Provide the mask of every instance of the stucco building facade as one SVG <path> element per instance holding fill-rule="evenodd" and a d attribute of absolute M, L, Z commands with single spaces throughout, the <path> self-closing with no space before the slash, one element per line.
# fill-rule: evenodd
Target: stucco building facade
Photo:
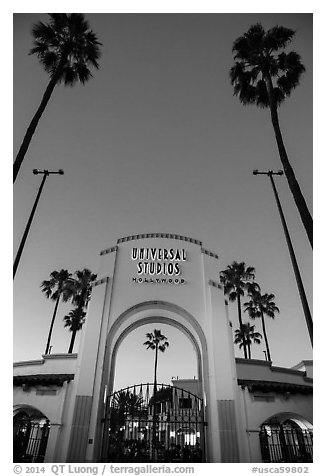
<path fill-rule="evenodd" d="M 196 384 L 202 407 L 199 423 L 203 425 L 200 434 L 204 462 L 250 462 L 279 461 L 292 457 L 310 462 L 312 453 L 312 367 L 310 361 L 303 361 L 294 369 L 277 368 L 267 361 L 236 359 L 234 354 L 233 331 L 228 315 L 228 305 L 217 279 L 220 269 L 217 255 L 205 249 L 200 241 L 178 235 L 156 233 L 131 236 L 119 239 L 116 245 L 101 252 L 101 260 L 88 309 L 87 318 L 82 333 L 78 354 L 48 355 L 37 361 L 15 363 L 14 368 L 14 415 L 29 421 L 41 422 L 46 441 L 46 448 L 40 443 L 45 462 L 96 462 L 105 460 L 103 441 L 103 423 L 107 411 L 106 400 L 113 393 L 116 357 L 121 343 L 127 335 L 138 327 L 150 323 L 163 323 L 176 327 L 188 337 L 196 353 L 198 380 Z M 194 393 L 185 387 L 184 392 Z M 106 431 L 112 431 L 108 423 Z"/>

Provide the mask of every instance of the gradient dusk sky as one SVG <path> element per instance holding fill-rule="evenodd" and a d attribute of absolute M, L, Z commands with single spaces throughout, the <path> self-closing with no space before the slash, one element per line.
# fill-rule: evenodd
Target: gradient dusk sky
<path fill-rule="evenodd" d="M 313 135 L 313 39 L 312 14 L 279 13 L 261 14 L 203 14 L 99 14 L 85 14 L 103 46 L 99 69 L 85 86 L 77 85 L 73 88 L 57 86 L 37 129 L 14 187 L 14 256 L 18 247 L 41 180 L 32 173 L 33 168 L 55 170 L 64 168 L 65 176 L 51 176 L 47 180 L 14 282 L 14 361 L 40 358 L 44 351 L 54 303 L 41 294 L 40 284 L 54 270 L 67 269 L 72 272 L 88 267 L 96 274 L 99 264 L 99 251 L 114 245 L 119 237 L 140 233 L 176 233 L 201 240 L 204 247 L 220 255 L 215 277 L 233 261 L 242 261 L 256 268 L 256 279 L 264 292 L 274 293 L 280 314 L 266 322 L 273 365 L 290 367 L 304 359 L 312 359 L 311 346 L 289 255 L 270 183 L 267 177 L 251 175 L 254 169 L 278 171 L 281 167 L 269 112 L 252 106 L 244 107 L 234 95 L 228 75 L 232 63 L 232 42 L 258 21 L 267 29 L 279 24 L 296 30 L 292 48 L 299 53 L 306 68 L 301 83 L 279 110 L 280 123 L 289 157 L 309 209 L 312 213 Z M 176 329 L 158 324 L 139 328 L 130 334 L 119 350 L 117 370 L 117 386 L 124 386 L 152 379 L 153 357 L 142 345 L 146 332 L 159 328 L 170 338 L 171 346 L 159 361 L 159 380 L 169 383 L 172 375 L 191 379 L 196 373 L 195 356 L 189 341 Z M 32 44 L 31 29 L 34 22 L 47 20 L 47 14 L 14 14 L 14 155 L 16 155 L 26 129 L 49 80 L 36 57 L 27 55 Z M 311 311 L 312 307 L 312 252 L 285 177 L 276 177 L 276 183 L 295 250 Z M 71 334 L 63 327 L 63 317 L 72 307 L 61 304 L 52 339 L 52 353 L 67 352 Z M 264 359 L 264 343 L 253 347 L 253 358 Z M 237 327 L 236 305 L 230 304 L 230 318 Z M 255 330 L 262 331 L 258 320 Z M 239 350 L 235 349 L 236 356 L 243 356 Z"/>

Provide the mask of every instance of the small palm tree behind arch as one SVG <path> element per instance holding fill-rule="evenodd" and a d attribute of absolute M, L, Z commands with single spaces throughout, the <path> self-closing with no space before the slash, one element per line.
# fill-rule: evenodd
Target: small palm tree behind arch
<path fill-rule="evenodd" d="M 68 315 L 64 316 L 64 323 L 65 321 L 64 327 L 68 327 L 71 332 L 72 332 L 71 339 L 68 351 L 68 353 L 72 353 L 77 332 L 82 329 L 82 327 L 85 322 L 85 320 L 86 312 L 82 310 L 83 309 L 77 307 L 70 311 Z"/>
<path fill-rule="evenodd" d="M 71 274 L 66 270 L 62 269 L 59 271 L 53 271 L 50 275 L 50 280 L 44 280 L 41 284 L 41 289 L 47 298 L 49 298 L 55 302 L 54 310 L 50 326 L 47 342 L 45 351 L 45 355 L 49 353 L 50 346 L 53 328 L 60 300 L 66 302 L 73 298 L 73 291 L 69 285 Z"/>
<path fill-rule="evenodd" d="M 157 373 L 158 355 L 158 351 L 163 352 L 169 347 L 169 343 L 167 337 L 162 334 L 160 330 L 154 329 L 153 333 L 147 333 L 146 336 L 147 340 L 143 343 L 147 348 L 155 351 L 154 375 L 154 393 L 156 392 L 157 386 Z"/>
<path fill-rule="evenodd" d="M 220 272 L 220 281 L 223 286 L 224 294 L 228 296 L 231 302 L 237 301 L 239 328 L 241 328 L 243 324 L 242 320 L 241 303 L 241 299 L 244 295 L 246 290 L 251 289 L 257 289 L 260 287 L 254 282 L 255 276 L 255 268 L 250 266 L 247 267 L 245 263 L 233 261 L 231 265 L 228 265 L 226 269 Z M 243 346 L 244 353 L 244 357 L 247 358 L 248 354 L 246 345 Z"/>
<path fill-rule="evenodd" d="M 248 358 L 251 359 L 251 346 L 253 343 L 260 344 L 261 342 L 262 335 L 254 330 L 255 326 L 248 323 L 244 323 L 240 329 L 235 329 L 235 336 L 234 343 L 239 344 L 239 348 L 246 346 L 248 351 Z"/>
<path fill-rule="evenodd" d="M 69 279 L 68 286 L 73 296 L 72 299 L 73 304 L 77 307 L 72 311 L 73 315 L 69 315 L 64 318 L 66 321 L 65 327 L 69 326 L 72 333 L 72 335 L 68 353 L 72 353 L 77 331 L 81 330 L 84 323 L 88 304 L 91 296 L 92 288 L 93 284 L 97 277 L 97 275 L 87 268 L 83 268 L 85 269 L 76 271 L 74 276 Z M 71 322 L 72 326 L 68 323 Z"/>
<path fill-rule="evenodd" d="M 252 319 L 261 318 L 262 326 L 263 333 L 266 347 L 267 356 L 267 360 L 271 362 L 271 355 L 267 335 L 264 316 L 267 316 L 273 319 L 275 318 L 275 314 L 279 313 L 279 309 L 276 305 L 274 301 L 275 295 L 271 293 L 266 293 L 262 295 L 260 291 L 256 291 L 251 293 L 251 298 L 249 302 L 244 303 L 245 308 L 245 312 L 247 312 Z"/>

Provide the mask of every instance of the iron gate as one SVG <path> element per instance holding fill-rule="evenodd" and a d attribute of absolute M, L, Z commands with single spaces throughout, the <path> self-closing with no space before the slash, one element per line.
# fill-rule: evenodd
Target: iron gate
<path fill-rule="evenodd" d="M 44 460 L 47 444 L 50 427 L 49 420 L 44 419 L 42 420 L 35 420 L 30 417 L 24 417 L 20 418 L 14 418 L 13 450 L 13 462 L 36 463 L 42 463 Z"/>
<path fill-rule="evenodd" d="M 188 391 L 171 385 L 159 384 L 155 388 L 154 384 L 140 384 L 117 391 L 106 398 L 105 409 L 105 415 L 103 419 L 101 462 L 205 462 L 205 428 L 203 399 Z"/>
<path fill-rule="evenodd" d="M 311 430 L 304 430 L 300 428 L 284 428 L 281 424 L 278 428 L 266 426 L 262 428 L 259 435 L 263 462 L 269 462 L 308 463 L 313 461 L 313 435 Z"/>

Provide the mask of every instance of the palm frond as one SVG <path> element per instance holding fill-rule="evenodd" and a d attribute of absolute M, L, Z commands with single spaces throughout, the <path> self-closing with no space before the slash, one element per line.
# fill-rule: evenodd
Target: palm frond
<path fill-rule="evenodd" d="M 82 13 L 74 13 L 70 14 L 49 14 L 50 19 L 48 23 L 39 22 L 32 27 L 32 34 L 34 38 L 34 45 L 29 54 L 37 55 L 46 72 L 53 76 L 57 72 L 57 81 L 72 86 L 78 81 L 84 84 L 92 77 L 91 67 L 98 69 L 99 65 L 98 61 L 101 55 L 100 48 L 101 44 L 98 40 L 96 34 L 89 28 L 89 24 Z"/>
<path fill-rule="evenodd" d="M 266 49 L 270 51 L 276 51 L 287 46 L 291 42 L 295 32 L 294 30 L 282 26 L 278 26 L 273 27 L 266 32 L 264 40 L 264 44 Z"/>
<path fill-rule="evenodd" d="M 235 97 L 236 95 L 244 106 L 254 104 L 261 108 L 271 107 L 266 86 L 266 77 L 272 78 L 277 83 L 273 85 L 272 95 L 276 105 L 279 106 L 291 93 L 299 83 L 300 77 L 305 70 L 300 57 L 296 52 L 275 54 L 281 49 L 286 47 L 292 40 L 295 33 L 293 30 L 280 26 L 276 26 L 270 29 L 266 32 L 260 23 L 251 26 L 247 32 L 233 43 L 232 51 L 235 62 L 229 73 Z"/>

